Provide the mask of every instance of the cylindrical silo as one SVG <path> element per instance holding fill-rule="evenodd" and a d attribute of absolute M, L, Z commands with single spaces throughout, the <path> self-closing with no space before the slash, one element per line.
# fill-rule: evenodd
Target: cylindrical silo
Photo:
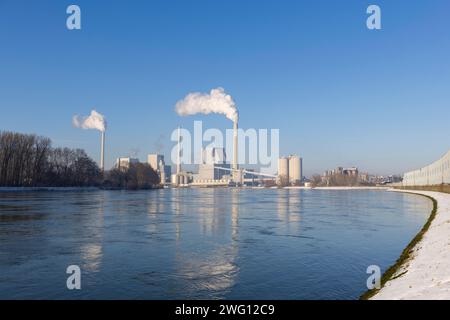
<path fill-rule="evenodd" d="M 283 158 L 279 158 L 278 163 L 278 175 L 280 182 L 284 183 L 288 183 L 289 181 L 289 159 L 285 157 L 281 157 Z"/>
<path fill-rule="evenodd" d="M 289 182 L 294 185 L 294 184 L 298 184 L 301 182 L 302 176 L 302 166 L 301 162 L 302 162 L 301 158 L 297 156 L 290 156 L 289 159 Z"/>

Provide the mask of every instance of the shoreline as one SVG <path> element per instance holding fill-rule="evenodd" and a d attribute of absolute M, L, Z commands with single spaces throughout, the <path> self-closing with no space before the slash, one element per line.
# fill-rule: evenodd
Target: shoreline
<path fill-rule="evenodd" d="M 371 290 L 362 295 L 360 299 L 383 300 L 433 300 L 450 299 L 450 194 L 442 193 L 433 191 L 413 190 L 389 190 L 392 192 L 401 192 L 425 196 L 433 201 L 433 209 L 423 228 L 421 230 L 404 250 L 396 263 L 387 270 L 382 277 L 382 286 L 380 290 Z"/>
<path fill-rule="evenodd" d="M 0 187 L 0 193 L 11 193 L 34 192 L 82 192 L 105 191 L 136 191 L 149 190 L 153 190 L 164 189 L 157 187 L 145 189 L 128 189 L 112 188 L 90 187 Z"/>

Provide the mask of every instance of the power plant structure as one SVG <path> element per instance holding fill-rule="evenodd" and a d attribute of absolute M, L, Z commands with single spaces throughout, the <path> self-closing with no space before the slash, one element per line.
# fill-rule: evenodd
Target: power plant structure
<path fill-rule="evenodd" d="M 183 172 L 181 166 L 181 143 L 180 126 L 178 129 L 178 144 L 177 149 L 176 172 L 171 175 L 171 182 L 173 187 L 183 187 L 192 186 L 203 187 L 226 186 L 241 186 L 247 184 L 253 185 L 256 183 L 273 185 L 278 181 L 282 180 L 284 185 L 299 185 L 302 179 L 302 158 L 293 155 L 288 157 L 279 158 L 279 171 L 278 175 L 268 174 L 245 169 L 239 167 L 238 140 L 238 117 L 237 110 L 233 117 L 233 153 L 231 162 L 227 163 L 227 155 L 224 148 L 211 147 L 207 148 L 202 148 L 201 153 L 202 162 L 198 166 L 198 173 L 193 173 Z M 159 159 L 154 159 L 155 163 Z"/>
<path fill-rule="evenodd" d="M 278 159 L 278 183 L 280 184 L 287 185 L 289 182 L 289 158 L 285 157 L 282 157 Z"/>
<path fill-rule="evenodd" d="M 183 187 L 188 186 L 189 182 L 190 182 L 191 178 L 189 174 L 182 171 L 181 162 L 181 127 L 178 127 L 177 149 L 176 169 L 176 173 L 171 175 L 171 182 L 172 186 L 179 187 Z"/>
<path fill-rule="evenodd" d="M 104 167 L 105 149 L 105 130 L 101 131 L 101 151 L 100 164 L 100 168 L 102 172 L 104 171 Z"/>
<path fill-rule="evenodd" d="M 232 177 L 234 183 L 238 185 L 242 184 L 242 174 L 238 169 L 238 138 L 238 113 L 236 112 L 233 119 L 233 150 Z"/>
<path fill-rule="evenodd" d="M 301 158 L 297 156 L 293 155 L 289 157 L 289 183 L 292 185 L 297 185 L 301 183 L 302 179 L 303 170 L 302 165 L 302 158 Z"/>
<path fill-rule="evenodd" d="M 300 185 L 302 181 L 303 173 L 302 162 L 302 158 L 298 156 L 294 155 L 290 155 L 289 157 L 282 157 L 278 159 L 278 179 L 277 181 L 279 185 Z"/>

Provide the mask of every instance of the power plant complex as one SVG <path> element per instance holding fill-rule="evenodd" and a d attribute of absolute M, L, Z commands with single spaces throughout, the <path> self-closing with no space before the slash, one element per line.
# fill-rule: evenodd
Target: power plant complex
<path fill-rule="evenodd" d="M 233 153 L 231 163 L 227 161 L 228 157 L 225 148 L 211 147 L 201 148 L 201 162 L 196 173 L 182 170 L 181 159 L 181 141 L 180 126 L 178 129 L 177 148 L 177 152 L 175 168 L 176 168 L 175 174 L 171 172 L 172 167 L 165 164 L 164 155 L 156 153 L 147 155 L 147 162 L 159 175 L 161 184 L 176 187 L 186 187 L 249 186 L 261 186 L 266 185 L 273 186 L 277 185 L 282 186 L 300 186 L 303 180 L 302 158 L 295 155 L 291 155 L 287 157 L 282 157 L 278 159 L 278 174 L 271 174 L 258 172 L 253 169 L 247 169 L 239 167 L 238 142 L 239 135 L 238 126 L 238 116 L 236 112 L 233 118 Z M 123 169 L 128 169 L 131 165 L 139 162 L 137 158 L 126 157 L 116 159 L 116 168 Z"/>
<path fill-rule="evenodd" d="M 240 168 L 238 150 L 239 132 L 238 127 L 239 113 L 231 96 L 225 93 L 224 88 L 216 88 L 207 93 L 190 93 L 183 99 L 177 102 L 175 109 L 179 116 L 216 113 L 224 115 L 233 122 L 233 140 L 231 163 L 227 162 L 227 155 L 224 148 L 211 147 L 201 148 L 201 161 L 198 165 L 198 173 L 182 171 L 181 160 L 181 127 L 178 128 L 176 167 L 176 172 L 172 173 L 171 165 L 166 165 L 163 154 L 148 154 L 147 161 L 148 165 L 158 174 L 162 185 L 170 184 L 175 187 L 198 186 L 204 187 L 215 186 L 226 186 L 265 185 L 278 186 L 299 185 L 303 182 L 302 159 L 295 155 L 278 158 L 278 174 L 271 174 L 258 172 L 253 169 Z M 95 129 L 101 131 L 101 145 L 100 168 L 104 171 L 105 141 L 106 121 L 102 115 L 93 110 L 88 117 L 74 116 L 73 123 L 76 127 L 84 129 Z M 121 170 L 127 170 L 134 164 L 139 162 L 137 158 L 125 157 L 117 159 L 115 167 Z"/>

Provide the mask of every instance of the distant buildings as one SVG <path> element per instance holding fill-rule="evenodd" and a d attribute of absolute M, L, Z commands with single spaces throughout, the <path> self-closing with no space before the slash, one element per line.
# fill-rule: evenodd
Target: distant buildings
<path fill-rule="evenodd" d="M 154 169 L 152 170 L 158 171 L 160 167 L 160 164 L 161 160 L 164 164 L 164 155 L 155 153 L 157 154 L 148 154 L 147 159 L 147 163 Z"/>
<path fill-rule="evenodd" d="M 115 167 L 120 170 L 128 170 L 132 164 L 136 164 L 140 162 L 139 161 L 137 158 L 123 157 L 122 158 L 118 158 L 116 161 Z"/>
<path fill-rule="evenodd" d="M 365 172 L 360 173 L 357 167 L 344 168 L 342 167 L 338 167 L 332 170 L 328 170 L 323 173 L 321 177 L 322 184 L 327 185 L 351 185 L 356 184 L 377 185 L 384 184 L 393 183 L 401 181 L 401 177 L 393 175 L 388 176 L 370 175 L 369 173 Z"/>
<path fill-rule="evenodd" d="M 337 167 L 336 169 L 328 170 L 323 173 L 322 177 L 327 177 L 339 175 L 348 176 L 354 176 L 352 177 L 358 176 L 359 172 L 358 168 L 356 167 L 342 168 L 344 167 Z"/>
<path fill-rule="evenodd" d="M 164 156 L 160 154 L 149 154 L 147 158 L 147 162 L 152 169 L 156 171 L 160 178 L 161 183 L 165 183 L 170 181 L 171 171 L 171 165 L 165 165 Z M 120 170 L 128 170 L 132 164 L 137 164 L 140 162 L 138 158 L 125 157 L 121 157 L 116 160 L 115 167 Z"/>
<path fill-rule="evenodd" d="M 151 168 L 157 172 L 160 177 L 161 183 L 163 183 L 170 182 L 171 176 L 171 167 L 170 165 L 166 165 L 164 159 L 164 155 L 156 153 L 157 154 L 149 154 L 147 157 L 147 162 L 150 166 Z"/>

